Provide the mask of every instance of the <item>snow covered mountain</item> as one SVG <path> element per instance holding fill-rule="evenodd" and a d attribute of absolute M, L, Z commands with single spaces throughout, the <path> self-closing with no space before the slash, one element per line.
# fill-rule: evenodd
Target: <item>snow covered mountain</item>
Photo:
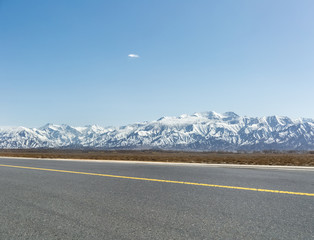
<path fill-rule="evenodd" d="M 155 121 L 149 122 L 138 123 L 120 127 L 105 128 L 98 126 L 73 127 L 66 125 L 60 125 L 48 124 L 40 128 L 27 128 L 23 127 L 7 128 L 0 128 L 0 148 L 87 148 L 110 149 L 152 149 L 185 150 L 224 151 L 249 150 L 314 150 L 314 119 L 301 119 L 293 120 L 287 117 L 272 116 L 259 118 L 255 117 L 242 117 L 232 112 L 227 112 L 223 114 L 219 114 L 215 112 L 204 112 L 191 115 L 182 115 L 178 117 L 163 117 Z"/>

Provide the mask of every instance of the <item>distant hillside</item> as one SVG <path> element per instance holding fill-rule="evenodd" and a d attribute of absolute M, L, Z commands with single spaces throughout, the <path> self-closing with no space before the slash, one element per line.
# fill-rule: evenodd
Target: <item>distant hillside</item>
<path fill-rule="evenodd" d="M 4 149 L 9 148 L 13 149 L 26 148 L 86 148 L 109 149 L 153 149 L 176 150 L 201 151 L 233 151 L 244 150 L 249 151 L 272 150 L 314 150 L 314 119 L 301 119 L 293 120 L 287 117 L 272 116 L 259 118 L 257 117 L 242 117 L 232 112 L 227 112 L 223 114 L 219 114 L 215 112 L 204 112 L 191 115 L 182 115 L 178 117 L 163 117 L 155 121 L 149 122 L 138 123 L 120 127 L 112 127 L 108 128 L 97 126 L 74 127 L 67 125 L 60 125 L 48 124 L 40 128 L 28 128 L 24 127 L 6 128 L 0 128 L 0 148 Z"/>

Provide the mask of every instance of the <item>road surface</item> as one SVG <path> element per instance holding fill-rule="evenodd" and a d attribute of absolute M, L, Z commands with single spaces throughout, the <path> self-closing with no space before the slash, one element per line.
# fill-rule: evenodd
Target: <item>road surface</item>
<path fill-rule="evenodd" d="M 152 163 L 67 161 L 6 158 L 0 158 L 0 239 L 161 239 L 314 239 L 314 168 L 284 168 L 234 167 L 197 164 L 158 164 Z"/>

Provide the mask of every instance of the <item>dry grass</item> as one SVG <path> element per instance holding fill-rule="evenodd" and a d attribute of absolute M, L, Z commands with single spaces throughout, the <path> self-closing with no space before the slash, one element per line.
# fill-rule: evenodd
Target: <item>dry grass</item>
<path fill-rule="evenodd" d="M 271 165 L 307 166 L 314 166 L 314 156 L 313 152 L 305 153 L 223 153 L 201 152 L 188 152 L 166 151 L 152 151 L 148 150 L 142 151 L 129 151 L 125 150 L 113 151 L 91 150 L 71 150 L 49 149 L 32 149 L 22 150 L 0 150 L 0 156 L 42 158 L 55 158 L 78 159 L 116 160 L 144 161 L 173 162 L 204 163 L 211 163 L 220 164 L 224 163 L 233 164 Z"/>

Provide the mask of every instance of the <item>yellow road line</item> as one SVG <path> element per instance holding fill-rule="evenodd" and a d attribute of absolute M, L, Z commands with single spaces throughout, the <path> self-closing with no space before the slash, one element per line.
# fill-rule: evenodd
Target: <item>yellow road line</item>
<path fill-rule="evenodd" d="M 24 169 L 37 170 L 55 172 L 67 173 L 80 174 L 86 175 L 99 176 L 115 178 L 128 179 L 145 181 L 160 182 L 170 183 L 183 184 L 190 185 L 201 186 L 230 189 L 243 190 L 262 192 L 278 193 L 283 194 L 299 195 L 310 196 L 314 196 L 314 193 L 293 192 L 289 191 L 272 190 L 266 189 L 251 188 L 241 187 L 232 186 L 220 185 L 211 184 L 199 183 L 180 181 L 157 179 L 146 178 L 136 177 L 123 176 L 106 174 L 91 173 L 85 172 L 81 172 L 64 170 L 50 169 L 42 168 L 28 167 L 22 166 L 8 165 L 0 164 L 0 166 L 5 167 Z"/>

